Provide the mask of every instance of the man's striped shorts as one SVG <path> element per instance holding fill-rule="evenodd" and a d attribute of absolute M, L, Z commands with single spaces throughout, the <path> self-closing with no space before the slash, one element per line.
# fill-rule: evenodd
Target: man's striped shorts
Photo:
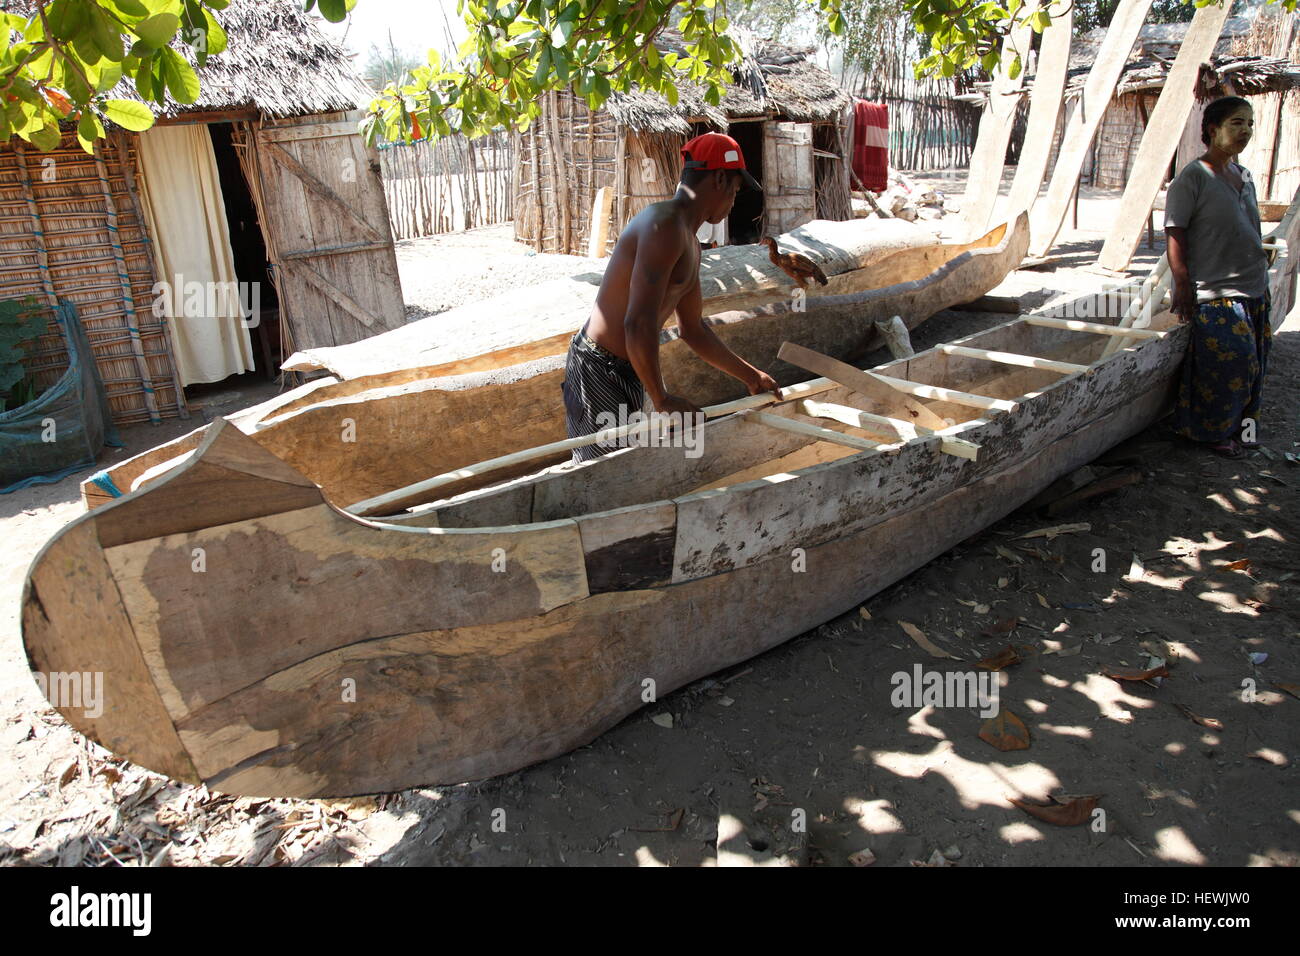
<path fill-rule="evenodd" d="M 646 403 L 645 391 L 631 363 L 601 347 L 586 336 L 585 329 L 573 336 L 567 356 L 565 378 L 562 387 L 566 416 L 566 427 L 569 438 L 584 436 L 624 423 L 633 412 L 643 411 Z M 625 440 L 572 449 L 572 461 L 579 462 L 594 460 L 627 445 Z"/>

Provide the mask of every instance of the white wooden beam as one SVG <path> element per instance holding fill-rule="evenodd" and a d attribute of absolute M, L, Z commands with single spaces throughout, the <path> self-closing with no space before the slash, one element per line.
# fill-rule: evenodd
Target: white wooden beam
<path fill-rule="evenodd" d="M 944 354 L 970 357 L 1007 365 L 1047 370 L 1067 374 L 1087 371 L 1089 366 L 1064 362 L 1033 356 L 954 345 L 942 345 L 938 350 Z"/>
<path fill-rule="evenodd" d="M 1024 320 L 1026 324 L 1044 327 L 1106 335 L 1136 338 L 1161 338 L 1168 333 L 1160 330 L 1128 328 L 1084 321 L 1058 318 L 1046 316 L 1027 316 Z"/>
<path fill-rule="evenodd" d="M 1201 64 L 1210 60 L 1231 8 L 1231 3 L 1212 3 L 1196 11 L 1164 84 L 1143 136 L 1112 228 L 1096 261 L 1101 267 L 1118 271 L 1126 268 L 1133 254 L 1185 127 L 1194 102 Z"/>
<path fill-rule="evenodd" d="M 1013 219 L 1022 211 L 1031 210 L 1036 202 L 1046 173 L 1063 100 L 1073 30 L 1073 3 L 1062 12 L 1054 10 L 1050 26 L 1042 32 L 1025 135 L 1008 202 L 1008 219 Z"/>
<path fill-rule="evenodd" d="M 1121 0 L 1106 32 L 1082 92 L 1068 120 L 1046 198 L 1036 207 L 1031 220 L 1030 256 L 1043 257 L 1053 245 L 1063 223 L 1086 156 L 1113 95 L 1115 88 L 1153 0 Z"/>
<path fill-rule="evenodd" d="M 748 411 L 740 414 L 745 419 L 777 429 L 813 438 L 816 440 L 840 444 L 861 451 L 872 451 L 880 448 L 879 443 L 818 426 L 759 411 Z"/>

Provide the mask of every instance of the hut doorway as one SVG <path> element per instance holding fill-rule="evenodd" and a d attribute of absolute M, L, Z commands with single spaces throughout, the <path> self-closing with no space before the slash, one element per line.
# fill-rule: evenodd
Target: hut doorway
<path fill-rule="evenodd" d="M 764 211 L 764 193 L 743 189 L 738 193 L 728 220 L 729 244 L 739 245 L 756 243 L 760 238 Z M 759 121 L 742 121 L 732 120 L 727 132 L 740 146 L 747 168 L 759 183 L 766 185 L 763 173 L 763 123 Z"/>
<path fill-rule="evenodd" d="M 254 314 L 249 319 L 254 347 L 255 372 L 263 378 L 275 379 L 284 358 L 280 333 L 278 296 L 270 275 L 267 247 L 250 189 L 244 175 L 233 139 L 234 125 L 228 121 L 208 124 L 218 170 L 236 276 L 240 286 L 243 305 Z"/>

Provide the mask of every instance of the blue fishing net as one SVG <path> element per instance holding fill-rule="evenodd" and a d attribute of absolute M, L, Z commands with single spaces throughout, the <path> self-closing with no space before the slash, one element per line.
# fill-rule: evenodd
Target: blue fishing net
<path fill-rule="evenodd" d="M 104 445 L 123 447 L 110 416 L 107 396 L 86 334 L 72 303 L 62 303 L 53 312 L 68 350 L 69 367 L 56 384 L 25 405 L 0 414 L 0 495 L 39 483 L 51 483 L 92 465 Z"/>

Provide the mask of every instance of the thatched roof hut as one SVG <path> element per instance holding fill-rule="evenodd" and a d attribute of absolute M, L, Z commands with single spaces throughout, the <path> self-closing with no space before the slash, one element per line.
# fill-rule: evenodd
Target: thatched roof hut
<path fill-rule="evenodd" d="M 325 36 L 295 0 L 235 4 L 214 13 L 229 37 L 226 51 L 210 57 L 200 73 L 201 99 L 192 105 L 166 101 L 156 127 L 140 135 L 113 128 L 91 157 L 82 151 L 70 128 L 57 150 L 43 154 L 16 138 L 0 145 L 0 265 L 5 299 L 32 296 L 45 308 L 70 301 L 86 327 L 116 422 L 131 423 L 188 415 L 183 387 L 250 370 L 275 375 L 282 357 L 301 347 L 349 342 L 402 324 L 404 317 L 387 213 L 372 154 L 356 133 L 356 110 L 372 97 L 341 47 Z M 68 363 L 58 332 L 41 338 L 28 363 L 39 388 L 54 382 Z M 137 99 L 133 83 L 125 80 L 110 95 Z M 10 12 L 31 11 L 31 3 L 9 3 Z"/>
<path fill-rule="evenodd" d="M 611 248 L 625 224 L 646 205 L 673 196 L 681 169 L 680 148 L 690 137 L 711 130 L 728 133 L 739 141 L 748 167 L 765 187 L 762 195 L 742 192 L 727 224 L 729 242 L 751 242 L 770 232 L 783 232 L 816 218 L 839 220 L 853 218 L 849 198 L 849 164 L 851 157 L 851 98 L 812 60 L 811 50 L 799 50 L 736 33 L 744 55 L 719 106 L 706 104 L 701 87 L 684 79 L 678 85 L 679 100 L 674 106 L 659 94 L 641 90 L 615 94 L 593 115 L 583 100 L 569 94 L 551 94 L 544 100 L 542 116 L 516 141 L 515 237 L 544 252 L 588 253 L 593 223 L 608 230 L 601 251 Z M 681 37 L 671 31 L 655 40 L 660 51 L 682 51 Z M 599 190 L 609 188 L 613 201 L 593 213 Z"/>
<path fill-rule="evenodd" d="M 1197 103 L 1188 119 L 1174 165 L 1177 169 L 1201 153 L 1200 123 L 1205 104 L 1223 95 L 1239 95 L 1251 100 L 1256 112 L 1256 138 L 1241 160 L 1255 173 L 1260 199 L 1290 199 L 1300 181 L 1300 14 L 1258 9 L 1253 16 L 1227 19 L 1210 62 L 1203 64 L 1196 90 Z M 1104 188 L 1122 188 L 1127 184 L 1143 134 L 1190 24 L 1145 24 L 1131 52 L 1085 163 L 1084 182 Z M 1073 40 L 1065 97 L 1067 110 L 1063 112 L 1056 133 L 1058 149 L 1068 112 L 1078 101 L 1106 31 L 1101 27 Z M 977 84 L 978 93 L 962 98 L 977 100 L 987 95 L 988 83 Z M 1009 147 L 1013 155 L 1019 152 L 1020 128 Z"/>

